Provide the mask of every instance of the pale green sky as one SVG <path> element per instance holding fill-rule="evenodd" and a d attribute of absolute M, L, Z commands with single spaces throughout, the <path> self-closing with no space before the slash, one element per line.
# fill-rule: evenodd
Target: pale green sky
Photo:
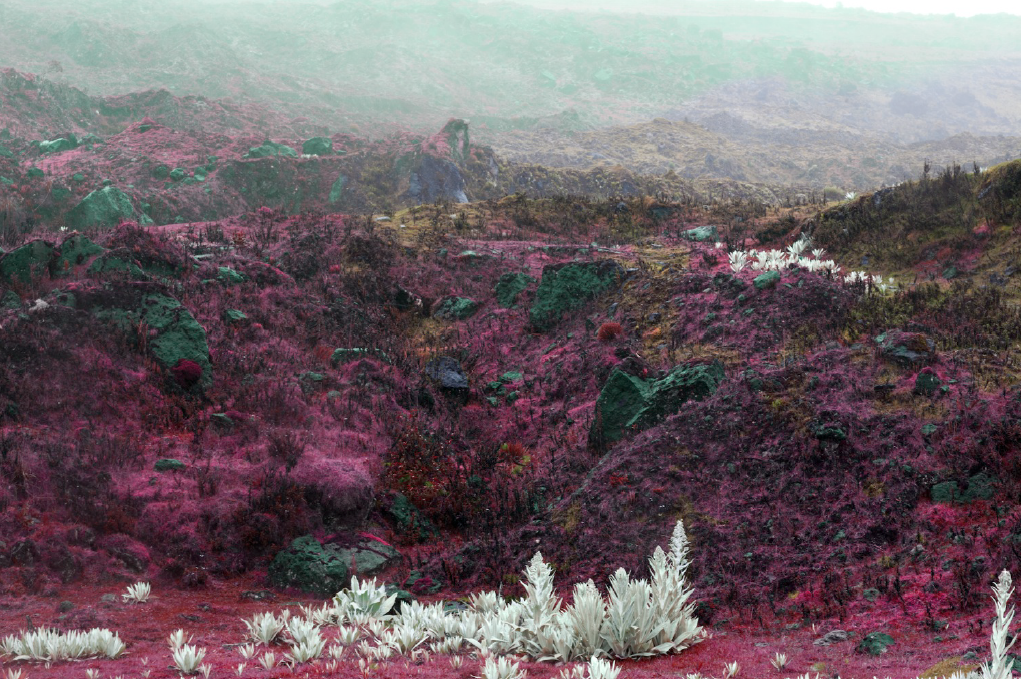
<path fill-rule="evenodd" d="M 1021 16 L 1021 0 L 799 0 L 806 3 L 824 7 L 836 7 L 839 3 L 848 8 L 852 7 L 881 12 L 907 12 L 919 14 L 955 14 L 961 18 L 980 14 L 990 14 L 1007 13 Z M 679 14 L 687 13 L 680 7 L 693 4 L 685 0 L 510 0 L 518 3 L 553 9 L 626 11 L 653 14 Z M 791 0 L 758 0 L 775 4 L 787 4 Z M 703 0 L 699 4 L 712 4 L 715 0 Z M 478 0 L 482 2 L 492 2 L 501 0 Z"/>

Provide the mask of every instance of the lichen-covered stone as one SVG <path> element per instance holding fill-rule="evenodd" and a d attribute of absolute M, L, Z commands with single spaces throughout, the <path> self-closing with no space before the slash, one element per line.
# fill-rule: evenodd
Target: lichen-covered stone
<path fill-rule="evenodd" d="M 862 641 L 858 644 L 857 649 L 860 652 L 875 656 L 883 654 L 887 652 L 887 647 L 895 643 L 894 639 L 885 633 L 873 632 L 864 637 Z"/>
<path fill-rule="evenodd" d="M 187 467 L 184 463 L 176 459 L 169 458 L 165 458 L 156 461 L 154 465 L 154 471 L 160 472 L 175 471 L 182 471 Z"/>
<path fill-rule="evenodd" d="M 781 277 L 780 273 L 777 271 L 768 271 L 756 277 L 753 281 L 755 288 L 761 290 L 775 288 Z"/>
<path fill-rule="evenodd" d="M 52 243 L 43 240 L 37 239 L 16 248 L 0 257 L 0 280 L 8 284 L 15 280 L 28 284 L 33 278 L 45 272 L 52 273 L 54 264 L 56 251 Z"/>
<path fill-rule="evenodd" d="M 170 171 L 169 176 L 170 179 L 175 182 L 178 182 L 182 180 L 187 176 L 187 172 L 182 168 L 178 167 Z"/>
<path fill-rule="evenodd" d="M 293 157 L 298 157 L 297 152 L 291 147 L 267 140 L 260 146 L 252 148 L 242 157 L 246 159 L 253 159 L 278 156 Z"/>
<path fill-rule="evenodd" d="M 535 279 L 523 273 L 508 272 L 502 275 L 495 286 L 494 291 L 499 306 L 503 308 L 512 308 L 516 305 L 516 301 L 519 294 L 528 288 L 531 284 L 535 282 Z"/>
<path fill-rule="evenodd" d="M 338 348 L 331 354 L 331 362 L 334 366 L 354 360 L 358 360 L 364 358 L 373 357 L 386 363 L 391 363 L 389 356 L 380 349 L 356 348 Z"/>
<path fill-rule="evenodd" d="M 81 234 L 72 234 L 63 241 L 60 246 L 60 253 L 56 263 L 55 275 L 61 275 L 67 272 L 72 268 L 84 264 L 89 258 L 104 253 L 105 249 Z"/>
<path fill-rule="evenodd" d="M 66 138 L 59 138 L 52 140 L 45 140 L 40 142 L 39 149 L 41 153 L 56 153 L 71 150 L 77 147 L 76 143 Z"/>
<path fill-rule="evenodd" d="M 680 237 L 688 240 L 700 242 L 711 241 L 717 240 L 718 236 L 717 227 L 714 225 L 707 225 L 686 230 L 680 233 Z"/>
<path fill-rule="evenodd" d="M 233 285 L 245 282 L 247 279 L 245 275 L 228 267 L 219 267 L 217 278 L 226 285 Z"/>
<path fill-rule="evenodd" d="M 720 362 L 676 367 L 666 376 L 658 380 L 646 380 L 615 368 L 600 393 L 596 403 L 596 417 L 590 431 L 590 440 L 597 444 L 609 444 L 621 439 L 627 431 L 643 429 L 653 425 L 669 415 L 678 412 L 687 400 L 702 400 L 712 395 L 724 378 L 724 369 Z"/>
<path fill-rule="evenodd" d="M 530 324 L 539 331 L 548 331 L 559 322 L 564 313 L 581 307 L 589 301 L 617 284 L 624 275 L 623 267 L 617 262 L 609 259 L 597 262 L 561 264 L 546 266 L 532 306 L 529 312 Z"/>
<path fill-rule="evenodd" d="M 127 278 L 138 281 L 148 280 L 149 276 L 141 267 L 126 248 L 118 248 L 112 251 L 107 252 L 94 259 L 88 268 L 87 273 L 92 276 L 103 278 L 114 277 Z"/>
<path fill-rule="evenodd" d="M 112 186 L 106 186 L 88 194 L 82 201 L 69 212 L 66 218 L 66 224 L 70 229 L 79 230 L 100 227 L 115 227 L 123 220 L 131 220 L 134 216 L 134 209 L 127 194 Z"/>
<path fill-rule="evenodd" d="M 249 317 L 243 312 L 236 309 L 229 309 L 224 312 L 224 319 L 228 324 L 237 325 L 242 324 Z"/>
<path fill-rule="evenodd" d="M 302 150 L 303 154 L 323 156 L 324 155 L 329 155 L 333 153 L 333 145 L 332 140 L 326 137 L 315 137 L 305 141 L 302 146 Z"/>
<path fill-rule="evenodd" d="M 938 376 L 932 369 L 927 367 L 922 370 L 916 377 L 913 393 L 926 396 L 931 396 L 943 385 Z"/>
<path fill-rule="evenodd" d="M 441 301 L 434 312 L 433 316 L 442 320 L 466 320 L 476 313 L 479 307 L 479 303 L 469 298 L 455 297 L 448 297 Z"/>
<path fill-rule="evenodd" d="M 325 547 L 311 536 L 303 536 L 294 540 L 288 548 L 276 554 L 267 572 L 271 583 L 280 587 L 295 587 L 303 591 L 325 596 L 332 596 L 349 585 L 349 569 L 350 559 L 345 560 L 338 550 L 329 545 Z"/>

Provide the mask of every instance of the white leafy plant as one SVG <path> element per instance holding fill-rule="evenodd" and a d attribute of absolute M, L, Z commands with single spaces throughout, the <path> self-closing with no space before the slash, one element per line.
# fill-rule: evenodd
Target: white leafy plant
<path fill-rule="evenodd" d="M 175 666 L 183 675 L 189 675 L 198 673 L 199 667 L 205 656 L 206 652 L 206 648 L 198 648 L 188 644 L 183 644 L 172 651 L 172 658 Z"/>
<path fill-rule="evenodd" d="M 149 583 L 140 582 L 133 585 L 129 585 L 126 590 L 126 594 L 121 595 L 125 602 L 130 603 L 146 603 L 151 592 L 151 588 Z"/>
<path fill-rule="evenodd" d="M 126 647 L 117 634 L 107 629 L 95 628 L 86 632 L 80 631 L 71 631 L 63 633 L 53 629 L 41 628 L 33 631 L 22 632 L 18 635 L 9 635 L 0 642 L 0 655 L 10 656 L 14 661 L 40 661 L 48 663 L 69 660 L 73 661 L 99 657 L 117 659 L 124 654 Z"/>

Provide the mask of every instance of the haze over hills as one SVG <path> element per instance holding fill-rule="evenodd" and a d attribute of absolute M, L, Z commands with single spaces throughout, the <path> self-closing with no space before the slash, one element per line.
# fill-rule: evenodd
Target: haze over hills
<path fill-rule="evenodd" d="M 980 136 L 1021 136 L 1020 18 L 1010 16 L 969 18 L 880 15 L 859 10 L 749 1 L 654 3 L 640 6 L 667 14 L 556 11 L 509 3 L 403 0 L 261 4 L 257 13 L 240 3 L 173 2 L 153 4 L 130 0 L 111 3 L 87 0 L 70 7 L 56 0 L 13 0 L 0 7 L 2 64 L 107 96 L 163 88 L 178 96 L 194 95 L 264 105 L 286 116 L 339 131 L 379 138 L 400 128 L 431 134 L 452 116 L 472 119 L 474 137 L 502 151 L 540 160 L 514 132 L 551 128 L 560 133 L 642 123 L 658 118 L 695 122 L 738 143 L 765 144 L 770 156 L 787 147 L 815 147 L 807 155 L 830 155 L 834 143 L 847 152 L 875 158 L 874 146 L 939 140 L 964 133 Z M 960 162 L 993 160 L 1016 152 L 1016 142 L 984 142 Z M 900 158 L 846 181 L 856 187 L 898 176 L 897 165 L 916 170 Z M 699 165 L 683 154 L 678 159 L 632 165 L 630 169 L 675 167 L 697 177 Z M 791 181 L 799 172 L 770 172 L 752 163 L 737 173 L 767 181 Z M 798 170 L 802 175 L 818 163 L 807 157 Z"/>

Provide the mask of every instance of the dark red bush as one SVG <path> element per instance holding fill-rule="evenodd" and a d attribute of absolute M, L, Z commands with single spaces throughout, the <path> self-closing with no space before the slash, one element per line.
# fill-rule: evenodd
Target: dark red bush
<path fill-rule="evenodd" d="M 180 359 L 177 363 L 171 370 L 177 383 L 184 389 L 189 389 L 195 385 L 202 377 L 202 367 L 195 362 L 187 359 Z"/>
<path fill-rule="evenodd" d="M 620 323 L 612 322 L 606 322 L 601 325 L 597 333 L 597 337 L 600 341 L 605 342 L 609 341 L 615 338 L 624 331 Z"/>

